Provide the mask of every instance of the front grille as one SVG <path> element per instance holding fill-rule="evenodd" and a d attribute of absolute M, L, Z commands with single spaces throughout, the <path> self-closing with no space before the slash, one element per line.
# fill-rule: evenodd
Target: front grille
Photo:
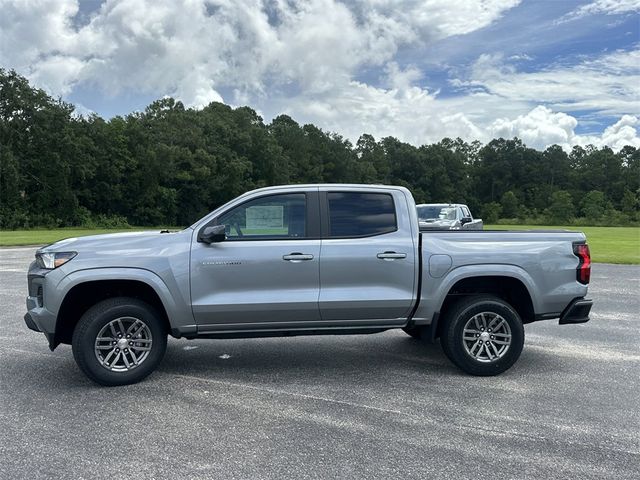
<path fill-rule="evenodd" d="M 42 285 L 39 285 L 37 291 L 37 298 L 38 306 L 41 307 L 43 306 L 43 289 Z"/>

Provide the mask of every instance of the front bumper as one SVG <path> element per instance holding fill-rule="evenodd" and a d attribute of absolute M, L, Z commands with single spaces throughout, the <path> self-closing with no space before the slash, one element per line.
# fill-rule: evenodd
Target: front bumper
<path fill-rule="evenodd" d="M 572 301 L 565 309 L 562 313 L 559 320 L 559 324 L 571 324 L 584 323 L 589 321 L 589 314 L 593 304 L 592 299 L 577 298 Z"/>
<path fill-rule="evenodd" d="M 37 325 L 29 313 L 24 314 L 24 320 L 26 324 L 26 325 L 29 329 L 37 332 L 41 332 Z"/>

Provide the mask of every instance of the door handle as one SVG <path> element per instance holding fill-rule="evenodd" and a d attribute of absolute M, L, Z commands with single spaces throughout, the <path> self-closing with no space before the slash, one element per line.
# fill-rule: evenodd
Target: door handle
<path fill-rule="evenodd" d="M 285 255 L 281 258 L 286 261 L 296 262 L 312 260 L 315 257 L 311 254 L 303 254 L 299 252 L 294 252 L 288 255 Z"/>
<path fill-rule="evenodd" d="M 377 258 L 389 261 L 390 260 L 401 259 L 406 258 L 407 254 L 405 253 L 398 253 L 391 251 L 384 251 L 386 252 L 379 253 L 377 254 Z"/>

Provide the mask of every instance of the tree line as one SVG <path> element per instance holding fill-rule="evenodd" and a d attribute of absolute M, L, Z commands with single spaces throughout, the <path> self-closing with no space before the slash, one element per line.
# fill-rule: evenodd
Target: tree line
<path fill-rule="evenodd" d="M 417 147 L 388 136 L 379 140 L 365 133 L 354 144 L 336 133 L 326 132 L 311 124 L 301 125 L 284 114 L 267 123 L 251 108 L 212 103 L 200 110 L 185 108 L 182 103 L 169 97 L 153 102 L 143 111 L 106 120 L 96 115 L 85 117 L 74 115 L 74 106 L 29 85 L 28 81 L 13 71 L 0 69 L 0 229 L 71 226 L 104 227 L 167 225 L 187 226 L 219 205 L 250 189 L 277 184 L 336 182 L 397 184 L 409 187 L 418 202 L 456 202 L 468 204 L 475 215 L 484 217 L 485 223 L 500 222 L 623 225 L 640 223 L 640 150 L 628 145 L 617 153 L 606 147 L 575 147 L 568 153 L 555 144 L 542 151 L 527 147 L 518 139 L 496 139 L 486 144 L 446 138 L 437 143 Z"/>

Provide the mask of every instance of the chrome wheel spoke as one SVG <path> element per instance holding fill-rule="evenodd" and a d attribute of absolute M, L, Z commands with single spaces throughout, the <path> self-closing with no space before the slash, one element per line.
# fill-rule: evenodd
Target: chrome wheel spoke
<path fill-rule="evenodd" d="M 112 349 L 104 359 L 102 363 L 104 364 L 108 364 L 108 362 L 111 357 L 115 352 L 115 349 Z"/>
<path fill-rule="evenodd" d="M 133 350 L 135 350 L 141 352 L 150 351 L 151 349 L 151 347 L 141 346 L 134 346 L 136 345 L 129 347 Z"/>
<path fill-rule="evenodd" d="M 140 332 L 147 326 L 143 324 L 141 327 L 132 334 L 131 335 L 132 339 L 133 338 L 137 337 L 140 333 Z"/>
<path fill-rule="evenodd" d="M 130 349 L 129 351 L 133 361 L 133 364 L 136 365 L 138 364 L 138 358 L 136 356 L 134 351 Z"/>
<path fill-rule="evenodd" d="M 122 354 L 122 358 L 124 362 L 127 369 L 130 368 L 130 364 L 127 357 L 127 352 L 123 352 Z"/>
<path fill-rule="evenodd" d="M 481 324 L 480 323 L 479 324 L 480 320 L 478 316 L 474 316 L 476 317 L 473 317 L 475 324 L 477 330 L 480 331 L 482 328 Z"/>
<path fill-rule="evenodd" d="M 122 320 L 123 319 L 119 319 L 118 318 L 117 323 L 120 333 L 119 335 L 123 335 L 122 336 L 126 335 L 126 331 L 123 325 Z"/>
<path fill-rule="evenodd" d="M 131 334 L 132 330 L 140 323 L 143 323 L 136 319 L 134 323 L 132 323 L 129 327 L 126 332 L 127 335 Z"/>
<path fill-rule="evenodd" d="M 115 365 L 119 359 L 121 355 L 121 352 L 118 352 L 115 357 L 110 364 L 111 367 L 115 366 Z"/>
<path fill-rule="evenodd" d="M 498 316 L 494 320 L 494 321 L 498 320 L 498 322 L 496 325 L 492 325 L 493 323 L 489 325 L 489 328 L 494 329 L 492 330 L 496 331 L 503 325 L 505 321 L 502 317 Z"/>
<path fill-rule="evenodd" d="M 495 332 L 493 334 L 494 336 L 498 336 L 508 338 L 510 339 L 511 335 L 512 334 L 507 333 Z"/>
<path fill-rule="evenodd" d="M 490 360 L 493 359 L 493 356 L 489 348 L 488 344 L 485 343 L 483 346 L 485 351 L 487 355 Z"/>

